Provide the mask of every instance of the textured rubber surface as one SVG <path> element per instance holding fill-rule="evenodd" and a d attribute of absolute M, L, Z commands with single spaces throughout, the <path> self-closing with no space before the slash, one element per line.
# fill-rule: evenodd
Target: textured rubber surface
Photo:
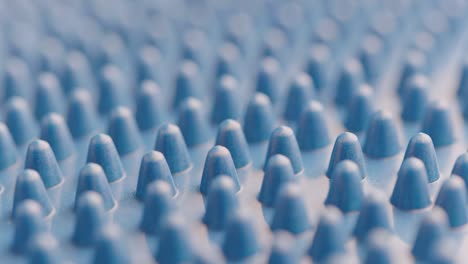
<path fill-rule="evenodd" d="M 155 1 L 103 0 L 62 1 L 56 0 L 0 0 L 0 182 L 1 186 L 0 253 L 1 263 L 318 263 L 465 263 L 468 247 L 468 164 L 466 119 L 468 115 L 468 65 L 466 59 L 468 2 L 461 0 L 331 0 L 308 1 L 229 0 Z"/>

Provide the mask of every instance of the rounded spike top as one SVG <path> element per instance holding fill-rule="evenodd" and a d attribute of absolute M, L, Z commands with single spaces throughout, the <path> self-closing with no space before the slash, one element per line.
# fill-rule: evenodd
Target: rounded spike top
<path fill-rule="evenodd" d="M 215 124 L 219 124 L 223 121 L 227 119 L 232 119 L 236 120 L 239 119 L 240 113 L 239 89 L 239 85 L 236 79 L 228 75 L 226 75 L 221 77 L 217 88 L 215 92 L 215 96 L 214 103 L 211 113 L 211 123 Z"/>
<path fill-rule="evenodd" d="M 314 85 L 318 92 L 323 91 L 327 84 L 327 69 L 329 61 L 331 56 L 330 51 L 326 45 L 320 44 L 314 44 L 310 49 L 306 66 L 306 71 L 311 77 L 313 81 Z"/>
<path fill-rule="evenodd" d="M 54 154 L 50 146 L 46 141 L 40 140 L 35 140 L 29 144 L 26 156 L 25 165 L 25 169 L 29 169 L 36 170 L 39 174 L 44 184 L 47 189 L 58 185 L 62 183 L 63 179 L 62 172 L 58 164 Z"/>
<path fill-rule="evenodd" d="M 270 138 L 267 154 L 264 166 L 265 171 L 267 164 L 270 157 L 276 154 L 281 154 L 285 156 L 290 160 L 295 174 L 299 174 L 303 172 L 304 168 L 302 159 L 299 147 L 296 138 L 292 129 L 286 126 L 280 126 L 273 131 Z"/>
<path fill-rule="evenodd" d="M 337 137 L 335 142 L 331 156 L 329 165 L 325 175 L 330 178 L 331 178 L 338 163 L 344 160 L 350 160 L 357 164 L 360 170 L 360 174 L 364 179 L 367 175 L 366 169 L 365 167 L 364 158 L 360 144 L 357 136 L 352 133 L 348 132 L 344 132 Z"/>
<path fill-rule="evenodd" d="M 330 257 L 336 253 L 343 253 L 345 249 L 344 246 L 345 241 L 344 234 L 342 230 L 342 215 L 339 210 L 334 207 L 327 207 L 327 210 L 321 215 L 312 243 L 307 252 L 310 257 L 315 261 L 321 262 L 325 260 Z"/>
<path fill-rule="evenodd" d="M 424 164 L 427 172 L 428 180 L 431 183 L 439 179 L 440 175 L 438 162 L 436 154 L 432 140 L 427 134 L 422 133 L 418 133 L 418 134 L 411 138 L 411 139 L 406 150 L 404 159 L 411 157 L 415 157 L 421 160 Z"/>
<path fill-rule="evenodd" d="M 274 128 L 275 122 L 275 116 L 274 111 L 268 96 L 262 93 L 256 93 L 248 104 L 246 112 L 244 118 L 244 123 L 243 127 L 247 142 L 252 144 L 259 143 L 266 141 L 269 137 Z"/>
<path fill-rule="evenodd" d="M 92 162 L 100 165 L 104 171 L 106 176 L 109 183 L 123 179 L 126 175 L 122 164 L 116 148 L 112 139 L 110 136 L 103 134 L 99 134 L 90 139 L 87 156 L 87 161 L 88 163 Z"/>
<path fill-rule="evenodd" d="M 251 164 L 252 161 L 250 155 L 249 148 L 242 130 L 240 124 L 236 121 L 229 119 L 222 122 L 219 126 L 215 144 L 224 146 L 229 150 L 233 159 L 236 169 L 243 168 Z"/>
<path fill-rule="evenodd" d="M 63 113 L 63 103 L 64 99 L 62 93 L 61 95 L 62 90 L 58 81 L 54 74 L 50 73 L 42 73 L 38 78 L 38 87 L 36 91 L 35 100 L 35 114 L 37 120 L 40 120 L 45 116 L 50 113 Z"/>
<path fill-rule="evenodd" d="M 285 156 L 280 154 L 276 154 L 268 159 L 263 180 L 259 194 L 258 199 L 263 205 L 268 207 L 272 207 L 276 201 L 278 197 L 282 187 L 287 183 L 295 180 L 296 178 L 294 174 L 290 160 Z"/>
<path fill-rule="evenodd" d="M 428 207 L 431 203 L 428 186 L 428 182 L 426 170 L 423 162 L 416 158 L 412 157 L 404 160 L 398 173 L 398 177 L 391 196 L 390 202 L 397 208 L 404 211 L 409 210 L 422 209 Z"/>
<path fill-rule="evenodd" d="M 228 149 L 223 146 L 216 145 L 208 153 L 206 158 L 201 181 L 200 186 L 200 191 L 203 195 L 207 194 L 211 184 L 214 179 L 222 175 L 226 175 L 232 179 L 236 186 L 236 191 L 239 191 L 241 188 L 237 172 L 231 155 Z"/>
<path fill-rule="evenodd" d="M 55 156 L 58 161 L 61 161 L 66 159 L 74 154 L 74 143 L 71 135 L 67 125 L 63 117 L 56 113 L 51 113 L 44 116 L 41 122 L 41 127 L 40 138 L 43 140 L 48 142 L 54 152 Z"/>
<path fill-rule="evenodd" d="M 408 80 L 413 76 L 420 73 L 424 73 L 425 68 L 427 61 L 425 54 L 423 52 L 416 50 L 411 50 L 407 55 L 401 71 L 400 79 L 397 90 L 399 96 L 404 96 L 406 93 Z"/>
<path fill-rule="evenodd" d="M 177 194 L 177 189 L 174 183 L 173 178 L 168 165 L 164 156 L 161 152 L 155 151 L 151 151 L 144 155 L 141 162 L 139 173 L 137 186 L 136 193 L 136 197 L 140 200 L 144 200 L 146 193 L 147 186 L 152 182 L 157 180 L 161 180 L 167 182 L 171 188 L 171 193 L 173 196 Z"/>
<path fill-rule="evenodd" d="M 280 66 L 277 60 L 271 57 L 267 57 L 262 61 L 259 72 L 257 78 L 256 91 L 267 95 L 272 103 L 275 104 L 277 103 L 279 94 L 279 90 L 277 78 L 280 72 Z"/>
<path fill-rule="evenodd" d="M 24 98 L 18 97 L 11 97 L 7 102 L 5 112 L 5 122 L 11 132 L 13 138 L 16 144 L 16 145 L 20 146 L 25 144 L 36 136 L 36 125 L 35 121 L 28 104 Z"/>
<path fill-rule="evenodd" d="M 400 134 L 397 126 L 391 115 L 387 112 L 382 111 L 378 111 L 373 115 L 366 132 L 366 137 L 363 149 L 363 151 L 368 157 L 377 159 L 391 157 L 397 155 L 401 150 L 401 144 Z"/>
<path fill-rule="evenodd" d="M 109 136 L 111 136 L 115 143 L 119 155 L 123 156 L 131 153 L 139 149 L 142 144 L 138 128 L 132 113 L 128 108 L 124 107 L 118 107 L 111 111 L 109 124 L 108 131 Z"/>
<path fill-rule="evenodd" d="M 467 193 L 465 185 L 463 180 L 457 175 L 453 175 L 445 181 L 440 190 L 436 200 L 435 204 L 441 207 L 447 214 L 449 221 L 451 227 L 459 227 L 464 225 L 468 223 L 467 200 Z"/>
<path fill-rule="evenodd" d="M 344 64 L 343 68 L 340 73 L 337 83 L 335 99 L 334 98 L 335 103 L 339 106 L 343 106 L 347 104 L 354 96 L 355 92 L 357 91 L 359 86 L 363 80 L 363 71 L 361 63 L 355 59 L 350 59 Z"/>
<path fill-rule="evenodd" d="M 88 135 L 92 132 L 96 130 L 98 123 L 96 110 L 93 105 L 91 95 L 86 89 L 81 88 L 74 91 L 70 96 L 70 101 L 68 106 L 67 115 L 67 124 L 74 139 L 78 139 Z"/>
<path fill-rule="evenodd" d="M 140 130 L 145 131 L 156 127 L 161 124 L 164 119 L 165 114 L 163 106 L 162 94 L 161 93 L 160 88 L 155 82 L 146 80 L 142 84 L 136 100 L 136 109 L 135 118 L 137 123 Z"/>
<path fill-rule="evenodd" d="M 423 120 L 427 105 L 428 97 L 428 91 L 429 81 L 424 75 L 418 74 L 412 77 L 408 80 L 407 87 L 404 95 L 403 96 L 403 103 L 402 101 L 403 108 L 401 114 L 403 121 L 411 123 L 416 122 Z"/>
<path fill-rule="evenodd" d="M 314 91 L 313 81 L 307 73 L 301 72 L 294 79 L 289 89 L 285 109 L 283 115 L 284 119 L 290 122 L 294 122 L 298 121 L 302 112 L 311 98 Z"/>
<path fill-rule="evenodd" d="M 200 86 L 199 73 L 200 75 L 198 65 L 191 61 L 184 61 L 180 67 L 180 69 L 176 79 L 176 89 L 173 101 L 173 108 L 177 109 L 182 101 L 187 98 L 190 97 L 200 98 L 201 94 L 199 84 Z"/>
<path fill-rule="evenodd" d="M 159 151 L 164 155 L 166 159 L 172 174 L 180 173 L 189 169 L 193 166 L 188 152 L 186 144 L 180 130 L 178 126 L 168 123 L 163 125 L 159 128 L 157 136 L 154 150 Z"/>
<path fill-rule="evenodd" d="M 431 137 L 434 144 L 435 148 L 446 146 L 453 144 L 456 140 L 455 126 L 453 118 L 448 105 L 440 101 L 436 101 L 429 105 L 425 113 L 422 125 L 421 131 L 427 134 Z"/>
<path fill-rule="evenodd" d="M 446 214 L 440 207 L 436 207 L 422 220 L 417 233 L 411 252 L 415 258 L 419 261 L 427 261 L 430 255 L 430 251 L 434 249 L 435 245 L 448 234 L 448 219 Z"/>
<path fill-rule="evenodd" d="M 330 187 L 325 203 L 328 205 L 333 205 L 340 209 L 344 213 L 355 211 L 358 211 L 361 207 L 362 201 L 364 196 L 361 184 L 361 180 L 362 178 L 358 165 L 352 161 L 348 160 L 344 160 L 339 162 L 334 170 L 331 178 Z"/>
<path fill-rule="evenodd" d="M 372 88 L 368 85 L 362 85 L 354 94 L 350 99 L 349 103 L 347 107 L 347 113 L 346 118 L 344 124 L 347 129 L 351 132 L 356 133 L 363 132 L 367 128 L 372 116 L 374 112 L 374 105 L 372 95 Z"/>
<path fill-rule="evenodd" d="M 177 123 L 184 137 L 186 143 L 189 148 L 198 146 L 207 142 L 210 138 L 209 124 L 204 111 L 204 107 L 201 101 L 192 97 L 186 99 L 180 104 L 178 114 L 178 121 Z"/>
<path fill-rule="evenodd" d="M 300 117 L 299 122 L 297 133 L 297 137 L 299 146 L 302 151 L 311 151 L 322 148 L 330 144 L 330 137 L 327 123 L 326 118 L 322 104 L 316 101 L 310 101 L 305 107 Z"/>

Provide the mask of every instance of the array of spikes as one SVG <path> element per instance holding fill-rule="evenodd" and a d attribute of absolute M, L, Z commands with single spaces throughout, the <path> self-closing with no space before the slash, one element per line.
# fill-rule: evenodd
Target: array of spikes
<path fill-rule="evenodd" d="M 468 62 L 459 60 L 464 54 L 467 2 L 454 0 L 407 1 L 398 5 L 389 1 L 253 1 L 247 4 L 213 0 L 131 3 L 125 0 L 69 3 L 54 1 L 0 1 L 0 145 L 0 231 L 0 249 L 6 255 L 5 262 L 25 261 L 40 264 L 65 262 L 125 264 L 130 263 L 296 263 L 304 260 L 316 263 L 398 263 L 417 262 L 452 263 L 460 260 L 460 252 L 467 252 L 457 232 L 468 226 L 468 153 L 464 148 L 465 133 L 460 125 L 468 119 Z M 453 63 L 460 73 L 450 73 Z"/>

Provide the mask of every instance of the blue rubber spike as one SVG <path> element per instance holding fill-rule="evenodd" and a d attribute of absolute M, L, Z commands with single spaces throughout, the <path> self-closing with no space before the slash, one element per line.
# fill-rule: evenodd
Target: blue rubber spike
<path fill-rule="evenodd" d="M 399 96 L 404 96 L 406 92 L 407 87 L 407 83 L 410 78 L 417 74 L 424 73 L 424 68 L 427 62 L 426 57 L 421 51 L 411 50 L 407 55 L 404 63 L 401 72 L 399 83 L 397 88 L 397 92 Z"/>
<path fill-rule="evenodd" d="M 141 201 L 145 200 L 147 187 L 151 182 L 158 180 L 164 181 L 168 183 L 170 187 L 171 191 L 171 196 L 175 196 L 178 192 L 168 165 L 166 160 L 164 156 L 161 152 L 156 151 L 152 151 L 145 154 L 142 159 L 139 171 L 138 181 L 136 191 L 136 197 Z"/>
<path fill-rule="evenodd" d="M 460 80 L 458 84 L 457 92 L 457 96 L 461 99 L 465 98 L 466 95 L 468 95 L 468 63 L 464 62 L 466 63 L 462 66 L 461 73 L 461 75 Z"/>
<path fill-rule="evenodd" d="M 17 152 L 14 140 L 13 139 L 8 128 L 4 123 L 0 123 L 0 170 L 6 169 L 7 168 L 15 164 L 16 164 L 17 158 Z"/>
<path fill-rule="evenodd" d="M 109 124 L 108 129 L 108 134 L 113 140 L 115 144 L 117 150 L 120 156 L 132 153 L 139 149 L 142 145 L 142 142 L 137 125 L 132 113 L 128 108 L 124 107 L 117 107 L 111 112 Z"/>
<path fill-rule="evenodd" d="M 103 227 L 105 226 L 105 213 L 104 202 L 99 193 L 92 191 L 84 191 L 79 197 L 76 208 L 74 233 L 73 231 L 72 240 L 75 245 L 81 247 L 89 247 L 94 245 L 98 239 Z"/>
<path fill-rule="evenodd" d="M 239 92 L 240 91 L 238 82 L 234 77 L 227 75 L 221 77 L 217 88 L 215 92 L 214 103 L 211 113 L 211 123 L 216 125 L 227 119 L 232 119 L 236 120 L 240 118 L 240 111 L 241 107 L 240 103 Z"/>
<path fill-rule="evenodd" d="M 299 174 L 303 172 L 304 168 L 302 159 L 299 147 L 292 129 L 286 126 L 280 126 L 274 130 L 271 134 L 266 157 L 263 170 L 265 171 L 268 161 L 270 157 L 276 154 L 281 154 L 285 156 L 290 160 L 295 174 Z"/>
<path fill-rule="evenodd" d="M 87 89 L 93 89 L 95 85 L 91 79 L 92 77 L 91 68 L 88 60 L 86 56 L 80 51 L 72 50 L 67 55 L 64 72 L 62 79 L 63 87 L 66 93 L 69 93 L 78 87 L 83 87 Z"/>
<path fill-rule="evenodd" d="M 431 203 L 428 187 L 428 183 L 426 170 L 422 161 L 413 157 L 404 160 L 398 173 L 398 177 L 395 185 L 393 191 L 390 201 L 392 205 L 401 210 L 411 210 L 420 209 L 428 207 Z"/>
<path fill-rule="evenodd" d="M 344 124 L 347 130 L 354 133 L 358 133 L 363 132 L 367 128 L 375 109 L 373 101 L 372 92 L 372 88 L 367 85 L 363 85 L 356 89 L 354 94 L 350 99 L 349 103 L 347 106 L 347 112 Z"/>
<path fill-rule="evenodd" d="M 14 218 L 15 230 L 11 247 L 11 251 L 16 254 L 21 254 L 19 255 L 26 254 L 32 241 L 35 236 L 46 231 L 46 226 L 44 220 L 44 215 L 40 204 L 32 200 L 24 200 L 19 206 L 16 214 Z"/>
<path fill-rule="evenodd" d="M 173 199 L 172 187 L 168 183 L 160 180 L 156 180 L 150 183 L 149 183 L 146 189 L 146 195 L 144 201 L 143 214 L 139 226 L 140 230 L 149 235 L 154 235 L 158 236 L 163 228 L 164 222 L 169 215 L 174 211 L 175 207 L 175 203 Z"/>
<path fill-rule="evenodd" d="M 282 264 L 295 263 L 298 261 L 294 249 L 291 245 L 293 245 L 294 238 L 290 233 L 278 231 L 275 235 L 273 242 L 272 248 L 268 260 L 268 264 Z"/>
<path fill-rule="evenodd" d="M 163 153 L 166 159 L 172 174 L 182 172 L 191 168 L 192 164 L 187 148 L 186 144 L 180 130 L 178 126 L 168 123 L 166 123 L 159 128 L 154 149 Z"/>
<path fill-rule="evenodd" d="M 165 112 L 164 112 L 162 96 L 159 86 L 153 81 L 146 80 L 142 84 L 136 100 L 136 109 L 135 118 L 137 122 L 138 126 L 141 131 L 146 131 L 155 128 L 161 124 L 165 118 Z"/>
<path fill-rule="evenodd" d="M 25 162 L 25 169 L 29 169 L 36 170 L 39 174 L 47 190 L 62 183 L 63 179 L 62 172 L 58 164 L 53 151 L 50 146 L 46 141 L 40 140 L 33 140 L 29 145 L 27 151 Z"/>
<path fill-rule="evenodd" d="M 16 145 L 20 146 L 26 144 L 36 136 L 36 128 L 35 121 L 27 102 L 24 98 L 18 97 L 12 97 L 7 101 L 5 111 L 5 122 L 11 132 L 11 134 L 16 144 Z"/>
<path fill-rule="evenodd" d="M 353 133 L 348 132 L 344 132 L 337 137 L 334 145 L 326 175 L 329 178 L 331 178 L 338 163 L 344 160 L 350 160 L 357 164 L 360 170 L 360 174 L 364 179 L 367 175 L 363 153 L 358 139 Z"/>
<path fill-rule="evenodd" d="M 226 175 L 232 179 L 236 187 L 236 192 L 241 189 L 237 172 L 229 150 L 226 147 L 217 145 L 210 149 L 208 153 L 206 158 L 201 181 L 200 187 L 200 191 L 203 195 L 207 195 L 208 191 L 213 180 L 221 175 Z"/>
<path fill-rule="evenodd" d="M 59 255 L 59 245 L 56 239 L 51 234 L 47 233 L 42 233 L 35 236 L 31 242 L 30 247 L 28 251 L 28 264 L 56 264 L 63 263 L 63 259 Z"/>
<path fill-rule="evenodd" d="M 126 176 L 119 156 L 112 139 L 110 136 L 103 134 L 99 134 L 91 138 L 89 145 L 87 156 L 87 162 L 99 164 L 103 169 L 109 183 L 111 183 L 121 179 Z"/>
<path fill-rule="evenodd" d="M 404 159 L 411 157 L 415 157 L 419 159 L 424 163 L 426 170 L 428 178 L 429 184 L 439 179 L 440 175 L 438 162 L 436 154 L 432 140 L 427 134 L 421 133 L 416 134 L 418 135 L 413 136 L 408 144 L 405 154 Z"/>
<path fill-rule="evenodd" d="M 375 230 L 379 229 L 390 230 L 390 219 L 389 212 L 387 209 L 387 201 L 385 197 L 377 193 L 372 193 L 366 197 L 361 208 L 356 224 L 353 231 L 353 234 L 359 242 L 364 242 L 371 233 Z"/>
<path fill-rule="evenodd" d="M 413 244 L 411 252 L 414 257 L 419 261 L 424 262 L 429 260 L 431 250 L 433 250 L 437 243 L 443 239 L 444 237 L 448 235 L 448 219 L 446 213 L 440 207 L 435 207 L 428 215 L 424 217 L 419 226 L 415 240 Z"/>
<path fill-rule="evenodd" d="M 449 220 L 450 226 L 454 228 L 459 227 L 464 225 L 468 222 L 467 201 L 467 193 L 465 185 L 463 180 L 457 175 L 453 175 L 446 180 L 442 186 L 436 199 L 435 204 L 439 206 L 444 209 L 448 216 Z"/>
<path fill-rule="evenodd" d="M 251 164 L 252 161 L 250 155 L 247 142 L 244 135 L 240 124 L 236 121 L 229 119 L 224 121 L 219 125 L 215 145 L 220 145 L 226 147 L 230 152 L 234 162 L 236 169 L 243 168 Z"/>
<path fill-rule="evenodd" d="M 44 116 L 40 124 L 40 139 L 48 142 L 54 153 L 57 160 L 61 161 L 66 159 L 73 155 L 75 150 L 73 140 L 64 118 L 60 115 L 56 113 L 50 113 Z"/>
<path fill-rule="evenodd" d="M 315 261 L 319 262 L 324 261 L 328 258 L 335 254 L 344 252 L 344 241 L 345 243 L 344 234 L 342 228 L 342 216 L 339 210 L 333 207 L 327 207 L 327 209 L 320 217 L 317 228 L 312 243 L 307 252 L 308 255 Z"/>
<path fill-rule="evenodd" d="M 422 125 L 421 131 L 427 134 L 431 137 L 436 148 L 445 146 L 453 144 L 456 140 L 455 127 L 453 118 L 448 105 L 445 104 L 439 101 L 437 101 L 430 104 L 427 109 L 425 113 Z"/>
<path fill-rule="evenodd" d="M 180 103 L 189 97 L 200 98 L 201 94 L 200 95 L 199 79 L 198 79 L 200 75 L 198 65 L 191 61 L 183 61 L 181 65 L 178 73 L 176 79 L 176 85 L 174 97 L 172 104 L 173 108 L 177 109 Z"/>
<path fill-rule="evenodd" d="M 341 106 L 346 106 L 354 96 L 357 91 L 363 80 L 363 71 L 361 63 L 355 59 L 350 59 L 344 64 L 338 78 L 337 83 L 336 91 L 334 101 L 336 105 Z"/>
<path fill-rule="evenodd" d="M 106 178 L 106 174 L 101 166 L 95 163 L 87 163 L 80 171 L 78 178 L 77 188 L 75 198 L 75 209 L 78 210 L 79 204 L 82 194 L 88 191 L 92 191 L 97 192 L 101 196 L 105 209 L 109 210 L 116 206 L 116 201 L 113 195 L 108 182 Z"/>
<path fill-rule="evenodd" d="M 15 58 L 9 58 L 6 62 L 3 77 L 3 87 L 4 91 L 3 98 L 6 100 L 16 96 L 26 98 L 27 94 L 30 90 L 28 86 L 30 81 L 30 73 L 27 65 L 22 59 L 14 57 Z"/>
<path fill-rule="evenodd" d="M 456 244 L 452 240 L 445 238 L 440 241 L 436 242 L 436 245 L 434 245 L 432 250 L 430 251 L 429 252 L 428 263 L 433 264 L 448 264 L 457 263 L 456 259 L 457 255 L 455 250 Z"/>
<path fill-rule="evenodd" d="M 157 252 L 154 258 L 161 264 L 184 263 L 191 263 L 194 258 L 194 251 L 192 238 L 190 232 L 187 227 L 187 224 L 184 220 L 181 215 L 176 214 L 168 218 L 162 231 L 160 240 L 161 242 Z"/>
<path fill-rule="evenodd" d="M 296 178 L 290 161 L 287 157 L 280 154 L 278 154 L 269 158 L 266 165 L 265 173 L 259 194 L 258 199 L 263 205 L 269 207 L 273 207 L 278 197 L 282 187 L 287 183 L 295 180 Z"/>
<path fill-rule="evenodd" d="M 116 107 L 124 105 L 125 99 L 126 101 L 123 84 L 125 86 L 123 79 L 123 74 L 120 69 L 113 65 L 107 65 L 102 68 L 100 75 L 99 95 L 98 108 L 99 113 L 103 114 L 107 114 L 112 111 Z"/>
<path fill-rule="evenodd" d="M 182 46 L 182 57 L 187 60 L 191 60 L 195 62 L 200 66 L 204 65 L 205 59 L 207 54 L 206 47 L 208 43 L 207 37 L 204 31 L 197 29 L 190 29 L 183 33 L 181 42 Z"/>
<path fill-rule="evenodd" d="M 402 145 L 400 135 L 396 124 L 391 115 L 387 112 L 382 111 L 378 111 L 373 115 L 366 132 L 366 137 L 365 142 L 363 147 L 363 151 L 368 157 L 376 159 L 391 157 L 397 155 L 401 151 Z"/>
<path fill-rule="evenodd" d="M 319 92 L 323 91 L 326 87 L 327 83 L 327 67 L 330 60 L 330 51 L 326 45 L 320 44 L 314 44 L 310 49 L 308 55 L 306 66 L 306 71 L 308 75 L 312 78 L 314 85 L 315 89 Z"/>
<path fill-rule="evenodd" d="M 271 57 L 266 57 L 261 63 L 260 69 L 257 75 L 256 88 L 256 92 L 262 93 L 268 96 L 272 104 L 276 104 L 278 100 L 279 90 L 277 78 L 280 73 L 280 66 L 278 61 Z"/>
<path fill-rule="evenodd" d="M 322 148 L 329 145 L 331 141 L 327 121 L 322 104 L 317 101 L 310 101 L 305 107 L 300 117 L 297 132 L 297 138 L 299 146 L 301 150 L 306 152 L 311 151 Z"/>
<path fill-rule="evenodd" d="M 230 75 L 239 80 L 240 71 L 239 66 L 240 68 L 240 52 L 238 48 L 235 44 L 228 42 L 222 44 L 220 49 L 219 49 L 215 72 L 216 79 L 220 79 L 223 75 Z"/>
<path fill-rule="evenodd" d="M 284 109 L 283 117 L 286 121 L 294 123 L 300 119 L 301 114 L 306 107 L 314 92 L 313 81 L 307 73 L 301 72 L 294 79 L 291 85 L 290 85 L 286 101 L 285 111 Z"/>
<path fill-rule="evenodd" d="M 231 218 L 226 230 L 226 234 L 224 240 L 222 244 L 222 250 L 226 259 L 231 262 L 235 262 L 244 260 L 249 257 L 254 255 L 260 250 L 260 246 L 253 221 L 249 217 L 248 215 L 241 213 Z"/>
<path fill-rule="evenodd" d="M 364 39 L 359 54 L 359 59 L 362 65 L 363 70 L 365 78 L 368 82 L 372 83 L 376 81 L 379 77 L 382 66 L 381 62 L 382 60 L 382 55 L 384 47 L 381 38 L 374 34 L 369 34 L 362 39 Z"/>
<path fill-rule="evenodd" d="M 70 96 L 70 100 L 68 105 L 67 116 L 67 124 L 71 134 L 74 139 L 79 139 L 89 135 L 97 129 L 98 123 L 96 110 L 92 102 L 91 94 L 85 89 L 76 89 Z"/>
<path fill-rule="evenodd" d="M 129 255 L 129 249 L 123 234 L 119 227 L 115 224 L 112 224 L 104 228 L 95 246 L 93 263 L 96 264 L 106 263 L 109 264 L 123 264 L 132 263 L 131 259 Z"/>
<path fill-rule="evenodd" d="M 467 188 L 468 190 L 468 152 L 465 152 L 459 156 L 455 162 L 454 166 L 451 173 L 453 175 L 457 175 L 461 177 L 465 183 L 465 185 Z"/>
<path fill-rule="evenodd" d="M 327 205 L 332 205 L 337 207 L 344 213 L 354 212 L 360 210 L 363 198 L 363 192 L 361 184 L 361 180 L 362 178 L 358 165 L 352 161 L 348 160 L 343 160 L 336 165 L 331 178 L 330 187 L 325 203 Z"/>
<path fill-rule="evenodd" d="M 62 93 L 61 95 L 62 90 L 59 81 L 54 74 L 50 73 L 42 73 L 38 78 L 38 86 L 36 90 L 35 99 L 35 108 L 34 112 L 37 120 L 42 120 L 44 116 L 50 113 L 63 113 L 63 105 L 64 99 Z"/>
<path fill-rule="evenodd" d="M 13 219 L 16 215 L 22 202 L 26 200 L 33 200 L 37 202 L 41 207 L 45 215 L 49 215 L 54 212 L 54 208 L 50 200 L 40 176 L 36 171 L 27 169 L 22 172 L 17 176 L 16 181 L 14 195 L 12 214 Z"/>
<path fill-rule="evenodd" d="M 395 259 L 395 254 L 389 246 L 389 235 L 386 230 L 376 229 L 370 233 L 367 239 L 366 243 L 367 249 L 366 247 L 366 252 L 363 263 L 366 264 L 373 264 L 377 263 L 382 264 L 387 264 L 394 263 L 396 258 Z"/>
<path fill-rule="evenodd" d="M 278 197 L 275 203 L 275 209 L 273 219 L 271 225 L 271 230 L 275 231 L 284 230 L 296 235 L 304 232 L 308 230 L 312 227 L 310 221 L 305 203 L 299 185 L 295 184 L 287 184 L 282 188 Z"/>
<path fill-rule="evenodd" d="M 402 105 L 403 108 L 401 113 L 401 117 L 403 121 L 410 123 L 419 122 L 423 120 L 426 109 L 428 102 L 428 82 L 429 82 L 425 76 L 420 74 L 416 74 L 408 80 L 407 87 L 402 99 L 403 100 Z"/>
<path fill-rule="evenodd" d="M 189 97 L 180 103 L 179 107 L 177 124 L 179 127 L 184 137 L 185 142 L 189 148 L 195 147 L 203 144 L 210 140 L 210 134 L 209 123 L 205 114 L 204 107 L 201 101 L 192 97 Z"/>
<path fill-rule="evenodd" d="M 136 73 L 137 77 L 137 81 L 140 83 L 149 80 L 159 81 L 161 77 L 161 69 L 164 63 L 163 57 L 158 48 L 152 45 L 144 45 L 139 51 L 137 57 L 137 71 Z"/>
<path fill-rule="evenodd" d="M 264 94 L 260 93 L 256 93 L 248 104 L 247 109 L 245 113 L 243 126 L 244 132 L 247 142 L 253 144 L 263 142 L 268 140 L 272 131 L 273 131 L 275 124 L 275 115 L 270 101 L 268 97 Z"/>
<path fill-rule="evenodd" d="M 216 231 L 220 231 L 225 230 L 230 219 L 235 215 L 237 211 L 239 206 L 239 202 L 236 196 L 236 186 L 230 177 L 226 176 L 218 176 L 212 183 L 208 191 L 206 202 L 206 211 L 203 217 L 203 222 L 209 230 Z"/>

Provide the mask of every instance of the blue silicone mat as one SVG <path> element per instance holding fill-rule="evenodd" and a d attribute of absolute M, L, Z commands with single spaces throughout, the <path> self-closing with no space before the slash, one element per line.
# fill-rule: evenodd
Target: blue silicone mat
<path fill-rule="evenodd" d="M 124 0 L 0 0 L 0 263 L 272 263 L 467 263 L 468 254 L 468 175 L 467 130 L 464 119 L 468 119 L 467 0 L 175 0 L 134 1 Z"/>

